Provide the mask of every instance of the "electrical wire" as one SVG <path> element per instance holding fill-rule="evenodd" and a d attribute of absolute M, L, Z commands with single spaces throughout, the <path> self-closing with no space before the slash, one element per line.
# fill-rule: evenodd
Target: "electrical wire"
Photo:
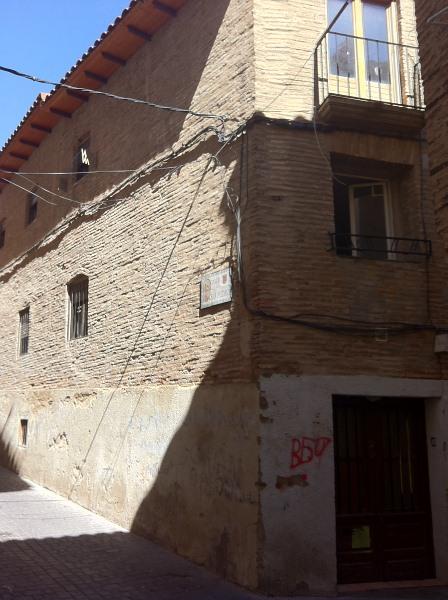
<path fill-rule="evenodd" d="M 208 160 L 200 179 L 199 184 L 188 207 L 168 256 L 166 260 L 156 286 L 152 294 L 150 303 L 146 310 L 140 327 L 138 331 L 132 348 L 126 360 L 118 381 L 111 394 L 88 447 L 87 451 L 82 460 L 82 466 L 79 468 L 78 475 L 71 488 L 68 498 L 70 499 L 79 483 L 82 481 L 83 473 L 82 467 L 86 464 L 96 438 L 109 408 L 115 395 L 121 386 L 130 363 L 134 355 L 160 289 L 177 246 L 193 209 L 195 205 L 206 176 L 213 161 L 212 155 Z M 114 468 L 129 428 L 142 397 L 140 394 L 129 423 L 115 457 L 113 467 Z M 109 476 L 108 481 L 110 482 L 114 471 Z"/>
<path fill-rule="evenodd" d="M 369 321 L 359 320 L 333 315 L 313 313 L 300 313 L 288 316 L 272 313 L 251 307 L 246 286 L 245 273 L 241 240 L 241 231 L 242 223 L 240 206 L 241 200 L 242 182 L 237 210 L 233 211 L 235 216 L 237 232 L 237 245 L 238 269 L 243 301 L 245 308 L 252 316 L 276 322 L 283 322 L 304 328 L 343 335 L 377 337 L 384 332 L 389 336 L 425 332 L 448 332 L 448 327 L 438 327 L 432 323 L 411 323 L 392 321 Z M 246 209 L 249 204 L 248 169 L 249 165 L 249 155 L 248 150 L 249 144 L 247 144 L 246 153 Z M 232 208 L 236 205 L 230 200 L 231 192 L 235 193 L 225 183 L 229 197 L 228 205 Z M 241 152 L 241 157 L 245 156 L 243 146 Z M 241 166 L 241 172 L 245 171 Z"/>
<path fill-rule="evenodd" d="M 446 25 L 448 25 L 448 22 L 444 21 L 439 22 L 435 20 L 443 14 L 445 14 L 448 10 L 448 6 L 445 6 L 445 7 L 435 13 L 429 17 L 428 17 L 426 22 L 429 24 Z"/>
<path fill-rule="evenodd" d="M 71 223 L 82 217 L 95 211 L 104 210 L 122 199 L 114 198 L 127 187 L 135 184 L 142 178 L 149 175 L 154 171 L 165 165 L 168 162 L 177 158 L 190 149 L 204 136 L 209 133 L 213 133 L 218 136 L 218 140 L 222 139 L 218 130 L 212 126 L 207 126 L 200 130 L 186 141 L 176 150 L 172 151 L 168 154 L 139 168 L 121 182 L 112 190 L 102 197 L 95 201 L 83 203 L 78 210 L 72 212 L 66 219 L 59 223 L 39 241 L 17 257 L 10 263 L 0 270 L 0 280 L 2 271 L 10 268 L 14 269 L 31 253 L 35 251 L 45 244 L 48 237 L 53 236 L 61 235 Z M 10 181 L 0 177 L 0 181 L 11 183 L 24 190 L 31 193 L 30 191 Z M 44 199 L 43 199 L 47 203 L 54 204 Z"/>
<path fill-rule="evenodd" d="M 35 188 L 39 189 L 53 196 L 67 201 L 78 205 L 82 205 L 81 202 L 68 197 L 62 195 L 50 190 L 27 177 L 21 173 L 15 173 L 15 177 L 16 176 L 20 177 L 30 183 L 34 186 L 33 192 L 31 193 L 35 194 Z"/>
<path fill-rule="evenodd" d="M 0 172 L 2 173 L 15 175 L 19 173 L 22 175 L 41 176 L 71 176 L 81 174 L 85 175 L 100 174 L 127 174 L 136 172 L 139 169 L 124 169 L 120 170 L 116 169 L 106 170 L 73 171 L 47 171 L 49 172 L 41 171 L 30 172 L 24 171 L 14 171 L 6 169 L 0 168 Z M 174 167 L 160 167 L 157 169 L 164 170 L 175 170 L 179 168 L 176 166 Z"/>
<path fill-rule="evenodd" d="M 283 322 L 317 330 L 350 335 L 373 335 L 377 336 L 379 331 L 385 330 L 391 335 L 424 331 L 448 331 L 447 329 L 425 324 L 393 322 L 380 322 L 358 321 L 351 319 L 332 315 L 312 314 L 301 314 L 286 316 L 273 314 L 251 307 L 249 302 L 245 283 L 243 259 L 241 244 L 241 214 L 239 205 L 241 200 L 224 180 L 223 182 L 228 205 L 235 216 L 237 229 L 238 259 L 238 265 L 245 308 L 254 316 L 279 322 Z M 134 184 L 143 177 L 148 175 L 154 170 L 159 168 L 167 162 L 175 158 L 187 150 L 204 135 L 212 130 L 216 133 L 214 128 L 208 127 L 200 131 L 186 142 L 176 151 L 134 172 L 122 182 L 104 198 L 99 201 L 98 205 L 107 206 L 107 202 L 128 186 Z M 223 166 L 218 156 L 226 146 L 244 132 L 245 124 L 243 123 L 229 136 L 224 144 L 216 154 L 211 156 L 211 161 Z M 247 143 L 246 156 L 246 171 L 249 163 L 249 148 Z M 81 209 L 73 218 L 80 216 L 89 205 Z M 248 175 L 246 175 L 247 195 L 249 194 L 248 181 Z M 348 324 L 334 323 L 330 321 L 344 321 Z M 246 198 L 246 207 L 250 199 Z M 307 320 L 310 316 L 315 320 Z M 323 319 L 331 322 L 322 322 Z M 27 190 L 15 184 L 22 189 Z"/>
<path fill-rule="evenodd" d="M 200 112 L 188 109 L 170 106 L 157 103 L 136 98 L 123 96 L 90 88 L 70 85 L 71 84 L 53 82 L 42 78 L 25 73 L 12 68 L 0 65 L 0 71 L 4 72 L 17 77 L 26 79 L 36 83 L 53 86 L 55 89 L 62 88 L 84 93 L 106 97 L 120 101 L 124 101 L 136 104 L 142 105 L 161 110 L 187 114 L 201 118 L 218 120 L 223 123 L 232 119 L 227 116 Z"/>
<path fill-rule="evenodd" d="M 44 202 L 51 205 L 56 206 L 57 206 L 57 204 L 48 200 L 44 198 L 38 194 L 14 182 L 5 179 L 1 177 L 0 176 L 0 181 L 7 183 L 22 190 L 38 198 Z"/>

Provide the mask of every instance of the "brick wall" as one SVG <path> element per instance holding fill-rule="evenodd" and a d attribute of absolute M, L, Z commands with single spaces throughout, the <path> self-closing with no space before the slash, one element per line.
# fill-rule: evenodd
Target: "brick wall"
<path fill-rule="evenodd" d="M 249 587 L 257 587 L 258 507 L 258 389 L 252 378 L 252 320 L 241 310 L 238 289 L 234 303 L 203 311 L 199 307 L 200 276 L 234 262 L 233 242 L 234 218 L 228 207 L 223 185 L 237 183 L 239 148 L 229 146 L 219 156 L 224 166 L 211 168 L 208 159 L 220 149 L 215 141 L 199 146 L 190 163 L 177 174 L 157 176 L 143 182 L 131 194 L 100 212 L 76 220 L 59 236 L 55 235 L 29 257 L 4 269 L 0 292 L 0 319 L 4 332 L 0 403 L 2 435 L 7 446 L 9 463 L 14 463 L 21 473 L 120 523 L 150 537 L 229 578 Z M 89 277 L 89 337 L 66 341 L 67 283 L 81 272 Z M 18 310 L 30 305 L 30 334 L 29 355 L 17 356 Z M 18 424 L 23 417 L 29 420 L 29 447 L 18 447 Z"/>
<path fill-rule="evenodd" d="M 259 125 L 249 133 L 251 152 L 257 156 L 254 176 L 257 182 L 257 190 L 248 202 L 247 228 L 253 231 L 253 271 L 248 274 L 248 295 L 255 308 L 279 316 L 312 315 L 307 319 L 326 323 L 325 315 L 373 322 L 396 321 L 414 323 L 434 323 L 444 325 L 448 298 L 443 285 L 446 267 L 440 239 L 435 233 L 432 206 L 425 191 L 423 214 L 421 205 L 422 183 L 421 179 L 420 146 L 418 141 L 389 138 L 386 145 L 384 138 L 364 134 L 345 132 L 319 133 L 320 145 L 328 160 L 323 159 L 313 131 L 280 127 L 273 125 Z M 257 326 L 257 366 L 261 374 L 286 373 L 316 374 L 321 373 L 349 374 L 374 373 L 390 376 L 436 378 L 441 376 L 441 362 L 433 352 L 434 333 L 418 333 L 390 338 L 386 343 L 360 337 L 350 337 L 309 330 L 305 328 L 263 319 Z M 428 261 L 407 259 L 396 261 L 359 259 L 338 256 L 330 249 L 329 232 L 334 231 L 333 182 L 329 164 L 331 153 L 354 158 L 386 161 L 399 170 L 405 168 L 399 187 L 392 200 L 402 218 L 402 234 L 416 238 L 429 237 L 433 242 L 434 255 Z"/>
<path fill-rule="evenodd" d="M 299 120 L 311 120 L 314 100 L 314 49 L 317 42 L 328 26 L 326 0 L 254 0 L 254 23 L 256 80 L 256 110 L 272 117 Z M 415 23 L 414 0 L 398 0 L 398 15 L 399 43 L 417 46 Z"/>
<path fill-rule="evenodd" d="M 254 53 L 252 27 L 252 0 L 200 0 L 187 3 L 178 15 L 128 61 L 126 67 L 119 69 L 102 89 L 106 91 L 207 113 L 225 114 L 241 121 L 253 113 L 254 97 Z M 76 145 L 80 137 L 90 133 L 90 145 L 96 168 L 104 170 L 133 169 L 176 148 L 204 127 L 220 125 L 217 121 L 200 119 L 180 113 L 169 113 L 94 96 L 69 119 L 63 118 L 23 167 L 28 172 L 50 171 L 72 171 Z M 48 197 L 56 206 L 40 202 L 38 220 L 25 227 L 26 193 L 9 186 L 1 195 L 0 222 L 5 218 L 6 244 L 0 251 L 0 265 L 4 265 L 36 242 L 77 204 Z M 124 176 L 107 174 L 85 177 L 75 184 L 72 177 L 67 178 L 68 190 L 60 193 L 78 202 L 85 202 L 112 188 Z M 57 192 L 60 180 L 54 177 L 38 177 L 38 183 Z M 30 188 L 32 184 L 20 180 L 20 184 Z"/>
<path fill-rule="evenodd" d="M 426 102 L 426 128 L 428 140 L 428 149 L 431 174 L 431 188 L 435 204 L 437 228 L 442 235 L 445 247 L 447 247 L 448 216 L 446 206 L 446 201 L 448 194 L 448 146 L 447 142 L 448 130 L 448 105 L 446 99 L 448 49 L 447 32 L 447 25 L 448 19 L 446 13 L 431 23 L 426 22 L 430 17 L 446 6 L 442 0 L 416 0 L 416 8 L 418 23 L 418 33 Z"/>

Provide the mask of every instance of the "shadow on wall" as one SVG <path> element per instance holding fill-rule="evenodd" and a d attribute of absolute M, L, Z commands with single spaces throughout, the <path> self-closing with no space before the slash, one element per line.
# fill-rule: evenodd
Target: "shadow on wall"
<path fill-rule="evenodd" d="M 19 466 L 15 451 L 10 443 L 5 441 L 4 436 L 4 427 L 1 433 L 0 431 L 0 466 L 5 468 L 14 473 L 18 473 L 19 470 Z M 18 477 L 12 476 L 10 477 L 0 477 L 0 493 L 23 490 L 29 488 L 28 484 Z"/>
<path fill-rule="evenodd" d="M 200 0 L 196 2 L 189 2 L 181 9 L 177 18 L 172 20 L 156 35 L 151 43 L 141 48 L 130 63 L 130 69 L 134 69 L 139 82 L 137 87 L 133 81 L 134 96 L 150 98 L 161 105 L 184 107 L 194 106 L 199 97 L 208 97 L 202 80 L 211 58 L 222 25 L 232 0 Z M 122 103 L 110 101 L 107 105 L 107 123 L 102 122 L 102 128 L 112 125 L 113 139 L 119 138 L 121 143 L 108 149 L 109 161 L 115 162 L 118 168 L 122 168 L 124 156 L 131 161 L 129 168 L 138 167 L 160 153 L 165 154 L 167 149 L 173 148 L 182 136 L 188 114 L 180 111 L 162 112 L 158 110 L 146 110 L 137 104 L 127 104 L 126 111 L 128 126 L 127 135 L 123 136 L 121 126 L 123 111 Z M 91 179 L 86 178 L 81 183 L 79 200 L 90 196 L 88 192 L 99 194 L 109 189 L 114 179 L 111 173 Z M 194 126 L 197 130 L 219 124 L 216 120 L 205 119 L 195 119 Z M 202 106 L 202 112 L 207 112 L 208 102 Z M 130 86 L 125 78 L 119 85 Z M 123 176 L 116 174 L 116 182 L 121 181 Z M 188 44 L 185 50 L 181 43 Z M 213 98 L 214 104 L 220 98 Z M 186 37 L 189 30 L 190 40 Z"/>
<path fill-rule="evenodd" d="M 258 391 L 253 381 L 250 351 L 250 328 L 249 317 L 243 306 L 239 288 L 235 281 L 233 305 L 224 305 L 198 313 L 203 325 L 202 336 L 209 335 L 215 319 L 219 319 L 218 313 L 226 312 L 228 317 L 220 347 L 210 363 L 192 398 L 187 415 L 172 439 L 158 469 L 156 480 L 135 515 L 131 530 L 152 539 L 227 578 L 249 588 L 257 588 L 258 506 L 258 434 L 259 406 Z M 233 173 L 228 189 L 240 190 L 240 148 L 236 144 L 236 149 L 221 157 L 228 170 L 232 162 Z M 235 219 L 228 207 L 228 197 L 223 195 L 220 211 L 231 234 L 235 235 Z"/>

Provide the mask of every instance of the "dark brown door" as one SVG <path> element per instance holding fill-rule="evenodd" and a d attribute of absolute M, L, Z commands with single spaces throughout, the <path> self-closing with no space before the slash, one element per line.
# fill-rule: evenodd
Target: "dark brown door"
<path fill-rule="evenodd" d="M 362 397 L 334 397 L 334 404 L 338 579 L 339 583 L 390 581 L 430 578 L 434 576 L 434 569 L 426 442 L 424 401 L 419 399 L 373 399 Z"/>

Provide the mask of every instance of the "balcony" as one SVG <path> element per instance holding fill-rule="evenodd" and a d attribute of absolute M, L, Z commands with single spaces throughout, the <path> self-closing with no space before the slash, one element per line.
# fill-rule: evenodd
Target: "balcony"
<path fill-rule="evenodd" d="M 348 233 L 330 233 L 331 250 L 335 251 L 337 255 L 359 258 L 367 258 L 379 260 L 388 260 L 425 259 L 430 257 L 432 253 L 432 245 L 430 240 L 399 237 L 385 237 L 366 235 L 356 235 Z"/>
<path fill-rule="evenodd" d="M 317 45 L 315 53 L 315 107 L 319 121 L 329 124 L 375 132 L 416 134 L 424 127 L 424 102 L 418 50 L 416 47 L 339 33 L 330 32 L 325 35 Z"/>

